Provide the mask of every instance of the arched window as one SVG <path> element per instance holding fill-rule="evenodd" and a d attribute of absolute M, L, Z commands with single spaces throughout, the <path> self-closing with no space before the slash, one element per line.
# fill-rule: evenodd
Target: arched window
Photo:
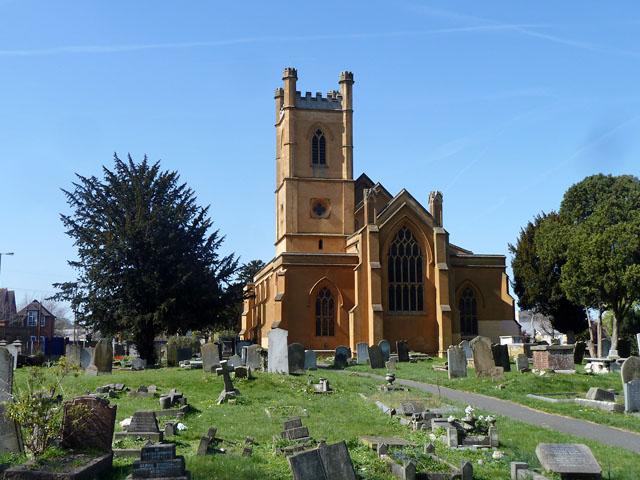
<path fill-rule="evenodd" d="M 459 301 L 460 321 L 461 336 L 474 336 L 478 334 L 477 307 L 477 303 L 473 289 L 467 286 L 463 291 Z"/>
<path fill-rule="evenodd" d="M 326 140 L 324 134 L 319 128 L 315 133 L 312 139 L 312 165 L 315 166 L 322 165 L 326 165 Z"/>
<path fill-rule="evenodd" d="M 323 287 L 318 293 L 316 300 L 316 336 L 335 336 L 335 302 L 330 290 L 326 287 Z"/>
<path fill-rule="evenodd" d="M 388 257 L 388 298 L 389 312 L 418 312 L 424 310 L 423 276 L 423 260 L 420 247 L 409 228 L 403 227 L 398 232 L 389 250 Z"/>

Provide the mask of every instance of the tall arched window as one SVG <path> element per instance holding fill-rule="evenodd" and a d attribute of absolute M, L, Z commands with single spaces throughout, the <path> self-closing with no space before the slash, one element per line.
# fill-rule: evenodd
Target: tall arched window
<path fill-rule="evenodd" d="M 389 311 L 396 312 L 415 312 L 424 310 L 423 273 L 423 260 L 420 247 L 409 228 L 403 227 L 398 232 L 389 250 L 388 257 L 388 299 Z"/>
<path fill-rule="evenodd" d="M 477 307 L 477 303 L 473 289 L 467 286 L 463 291 L 459 301 L 460 321 L 461 336 L 474 336 L 478 334 Z"/>
<path fill-rule="evenodd" d="M 326 287 L 323 287 L 318 293 L 316 300 L 316 336 L 335 336 L 335 302 L 330 290 Z"/>
<path fill-rule="evenodd" d="M 326 165 L 326 142 L 325 137 L 322 131 L 319 128 L 315 133 L 312 139 L 312 166 L 322 165 Z"/>

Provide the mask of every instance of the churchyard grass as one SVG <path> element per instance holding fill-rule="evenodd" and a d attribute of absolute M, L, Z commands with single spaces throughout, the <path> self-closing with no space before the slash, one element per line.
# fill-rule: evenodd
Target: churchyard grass
<path fill-rule="evenodd" d="M 616 372 L 595 375 L 585 374 L 583 366 L 577 366 L 577 374 L 563 374 L 547 373 L 542 376 L 530 372 L 522 373 L 516 371 L 512 363 L 512 372 L 505 372 L 503 380 L 493 381 L 489 378 L 477 378 L 472 367 L 468 367 L 468 377 L 449 379 L 446 371 L 434 370 L 434 366 L 444 366 L 445 360 L 437 358 L 431 360 L 414 363 L 397 363 L 396 378 L 418 381 L 481 394 L 511 401 L 543 411 L 576 418 L 627 430 L 640 432 L 640 416 L 605 411 L 581 406 L 575 403 L 551 403 L 527 397 L 528 394 L 542 395 L 573 392 L 579 397 L 584 397 L 591 386 L 615 390 L 618 395 L 622 395 L 622 383 L 620 373 Z M 383 369 L 373 370 L 367 366 L 349 366 L 349 370 L 383 375 L 387 371 Z"/>
<path fill-rule="evenodd" d="M 175 367 L 136 372 L 115 370 L 112 375 L 94 377 L 82 375 L 64 380 L 63 391 L 65 398 L 83 394 L 107 383 L 123 383 L 134 390 L 140 385 L 156 384 L 163 393 L 175 387 L 184 393 L 194 411 L 181 420 L 189 429 L 167 439 L 177 443 L 178 454 L 184 455 L 194 480 L 213 478 L 226 479 L 284 479 L 292 477 L 286 459 L 273 453 L 272 437 L 282 431 L 282 421 L 289 416 L 302 416 L 302 421 L 314 439 L 326 439 L 328 443 L 346 440 L 357 472 L 363 480 L 392 480 L 382 461 L 371 451 L 359 444 L 357 438 L 362 435 L 387 435 L 400 436 L 415 442 L 420 447 L 430 440 L 427 432 L 413 432 L 379 411 L 373 400 L 385 398 L 376 387 L 382 382 L 342 372 L 321 370 L 298 376 L 256 373 L 256 380 L 235 380 L 234 384 L 240 393 L 236 404 L 215 405 L 215 401 L 222 388 L 222 378 L 199 370 L 182 370 Z M 497 424 L 504 458 L 497 460 L 491 459 L 491 451 L 456 451 L 437 443 L 437 453 L 456 465 L 462 459 L 473 461 L 475 480 L 509 479 L 509 461 L 524 460 L 538 466 L 534 451 L 538 442 L 580 442 L 589 445 L 607 473 L 611 461 L 611 480 L 629 480 L 637 478 L 635 472 L 640 471 L 640 457 L 626 451 L 498 417 Z M 139 410 L 158 410 L 158 398 L 134 398 L 122 393 L 110 401 L 118 406 L 117 423 Z M 227 440 L 219 446 L 228 450 L 227 454 L 195 455 L 200 438 L 212 426 L 218 427 L 217 437 Z M 439 406 L 439 399 L 422 392 L 412 391 L 408 394 L 391 394 L 386 399 L 393 403 L 405 398 L 423 399 L 428 407 Z M 111 480 L 126 478 L 134 458 L 117 458 Z M 320 377 L 328 378 L 335 391 L 331 394 L 319 395 L 311 393 L 310 380 L 317 382 Z M 257 441 L 251 457 L 241 457 L 242 444 L 248 435 Z M 23 368 L 16 372 L 16 389 L 27 379 Z M 458 405 L 457 417 L 462 414 L 463 405 Z M 424 362 L 416 366 L 431 368 L 429 363 Z M 160 424 L 167 419 L 160 417 Z M 116 431 L 122 429 L 116 423 Z"/>

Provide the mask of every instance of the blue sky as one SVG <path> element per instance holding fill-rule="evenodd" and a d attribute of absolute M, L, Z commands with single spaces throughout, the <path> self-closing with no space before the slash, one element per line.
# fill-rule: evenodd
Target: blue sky
<path fill-rule="evenodd" d="M 507 253 L 507 244 L 514 241 L 521 226 L 540 211 L 556 209 L 566 187 L 596 172 L 640 174 L 637 133 L 640 126 L 640 8 L 637 2 L 555 1 L 520 2 L 504 1 L 398 1 L 250 2 L 90 0 L 70 1 L 0 0 L 0 252 L 14 251 L 16 256 L 3 258 L 0 285 L 16 289 L 18 298 L 49 296 L 52 283 L 75 278 L 65 261 L 75 253 L 58 216 L 67 209 L 60 187 L 69 188 L 75 172 L 85 175 L 98 174 L 102 164 L 110 165 L 113 153 L 161 161 L 164 168 L 177 170 L 204 204 L 211 204 L 212 218 L 226 236 L 225 249 L 235 251 L 243 260 L 272 258 L 274 250 L 274 167 L 273 90 L 280 85 L 283 66 L 297 66 L 301 91 L 335 90 L 340 70 L 354 71 L 355 175 L 363 171 L 395 193 L 404 187 L 425 204 L 430 189 L 444 192 L 444 219 L 452 242 L 481 253 Z"/>

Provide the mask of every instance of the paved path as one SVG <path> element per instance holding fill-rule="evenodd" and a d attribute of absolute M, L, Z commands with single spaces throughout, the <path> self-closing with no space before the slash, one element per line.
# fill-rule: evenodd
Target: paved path
<path fill-rule="evenodd" d="M 636 453 L 640 453 L 640 434 L 586 421 L 540 411 L 509 401 L 474 393 L 409 380 L 397 379 L 396 383 L 434 394 L 442 396 L 454 401 L 466 404 L 526 423 L 551 429 L 560 432 L 590 439 L 604 444 L 629 450 Z M 363 373 L 361 374 L 383 380 L 382 376 L 372 374 Z"/>

